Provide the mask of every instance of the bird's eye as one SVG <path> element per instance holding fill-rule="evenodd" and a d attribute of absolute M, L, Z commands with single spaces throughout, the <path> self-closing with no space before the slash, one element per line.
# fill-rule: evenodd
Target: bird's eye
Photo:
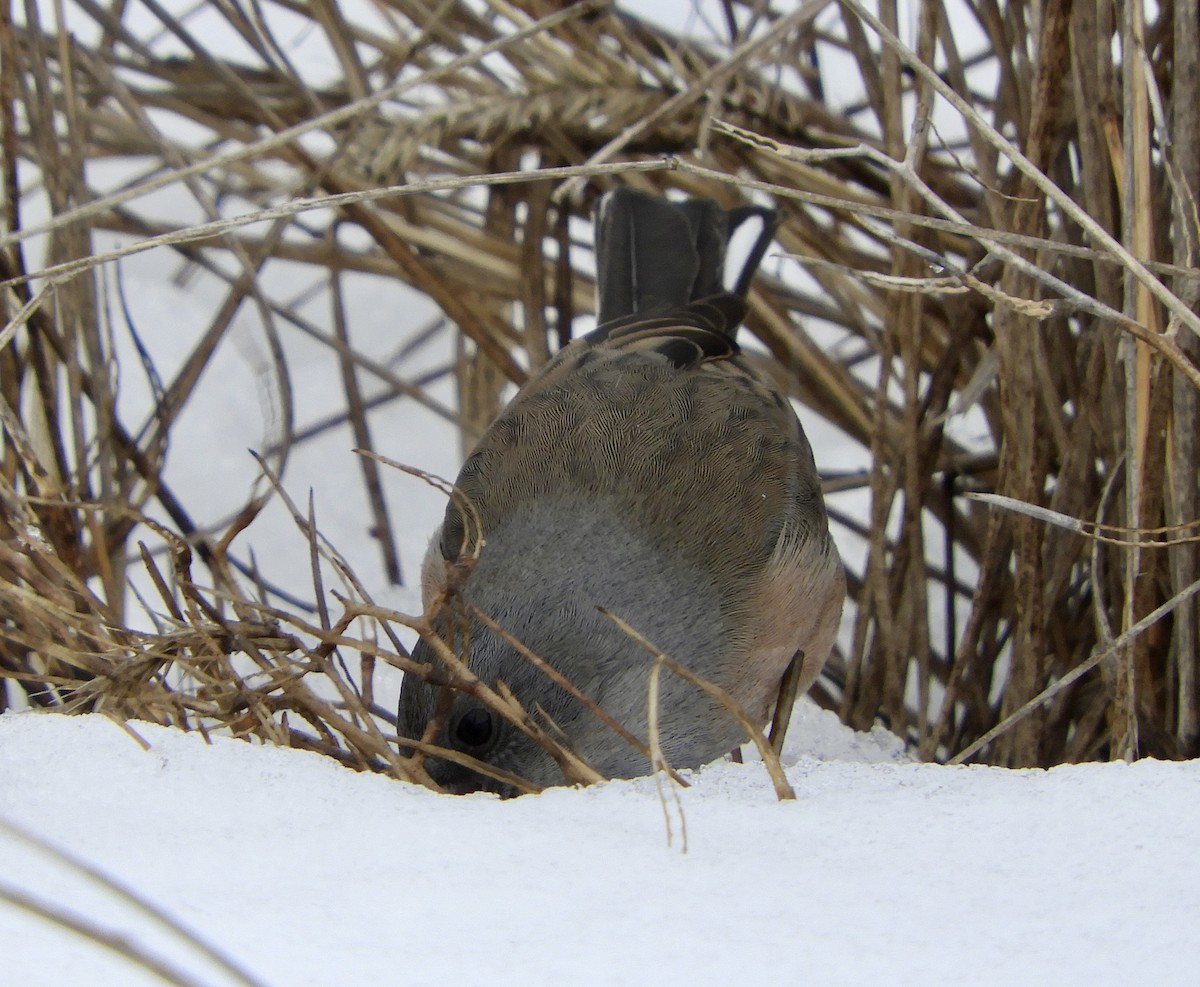
<path fill-rule="evenodd" d="M 475 708 L 470 710 L 461 717 L 455 727 L 455 739 L 466 748 L 478 748 L 484 746 L 491 739 L 493 732 L 493 720 L 490 712 L 482 708 Z"/>

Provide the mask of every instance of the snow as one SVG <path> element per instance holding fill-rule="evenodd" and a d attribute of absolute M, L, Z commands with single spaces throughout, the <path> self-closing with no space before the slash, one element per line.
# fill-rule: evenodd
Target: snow
<path fill-rule="evenodd" d="M 1200 803 L 1200 764 L 1144 761 L 1020 771 L 910 763 L 887 733 L 854 734 L 809 703 L 797 716 L 786 762 L 798 799 L 778 803 L 761 764 L 718 762 L 692 776 L 692 786 L 662 800 L 651 778 L 501 801 L 489 795 L 440 796 L 407 784 L 349 771 L 321 755 L 132 724 L 148 751 L 108 718 L 30 712 L 0 716 L 0 790 L 4 817 L 73 852 L 141 894 L 266 983 L 294 987 L 343 984 L 663 984 L 1069 984 L 1193 983 L 1200 956 L 1200 859 L 1195 852 L 1195 812 Z M 95 920 L 211 986 L 235 983 L 198 952 L 53 860 L 0 831 L 0 880 Z M 3 983 L 137 985 L 159 983 L 123 959 L 8 905 L 0 904 L 0 942 L 23 946 L 5 950 Z"/>

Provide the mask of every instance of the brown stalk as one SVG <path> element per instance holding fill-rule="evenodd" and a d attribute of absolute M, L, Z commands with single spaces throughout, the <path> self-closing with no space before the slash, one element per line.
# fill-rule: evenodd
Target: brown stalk
<path fill-rule="evenodd" d="M 557 670 L 476 606 L 469 605 L 470 612 L 515 649 L 526 659 L 566 691 L 634 748 L 653 761 L 651 748 L 628 730 Z M 676 783 L 683 787 L 688 787 L 688 782 L 666 765 L 667 772 Z"/>
<path fill-rule="evenodd" d="M 686 668 L 657 648 L 639 632 L 619 617 L 604 608 L 599 608 L 601 612 L 633 640 L 648 651 L 652 656 L 656 665 L 663 665 L 674 674 L 707 693 L 719 702 L 738 721 L 758 750 L 774 786 L 777 796 L 780 800 L 795 799 L 795 793 L 785 775 L 776 753 L 759 725 L 753 721 L 726 690 Z"/>

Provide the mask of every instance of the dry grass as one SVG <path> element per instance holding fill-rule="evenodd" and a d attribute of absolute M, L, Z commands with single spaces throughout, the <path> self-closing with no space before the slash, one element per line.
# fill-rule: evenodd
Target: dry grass
<path fill-rule="evenodd" d="M 3 159 L 0 364 L 0 667 L 8 703 L 86 710 L 322 750 L 355 767 L 421 777 L 388 743 L 389 715 L 373 699 L 377 671 L 409 664 L 394 629 L 407 621 L 380 607 L 299 507 L 292 510 L 313 559 L 310 608 L 274 590 L 237 549 L 261 502 L 215 530 L 164 477 L 164 455 L 182 410 L 238 315 L 258 319 L 273 354 L 278 436 L 263 465 L 274 476 L 318 430 L 299 427 L 286 356 L 300 334 L 338 354 L 344 414 L 361 449 L 389 453 L 370 427 L 377 402 L 403 397 L 456 421 L 467 445 L 499 407 L 502 386 L 546 359 L 592 306 L 588 219 L 597 195 L 616 182 L 719 198 L 768 197 L 782 210 L 781 251 L 753 292 L 748 327 L 809 417 L 839 428 L 850 467 L 825 461 L 828 494 L 852 568 L 850 630 L 814 695 L 856 728 L 882 720 L 924 757 L 1025 765 L 1144 755 L 1194 756 L 1200 742 L 1197 581 L 1197 210 L 1200 110 L 1193 86 L 1200 52 L 1197 0 L 1163 0 L 1148 24 L 1140 0 L 795 4 L 709 4 L 717 20 L 678 36 L 601 4 L 388 1 L 371 6 L 224 2 L 165 9 L 153 0 L 104 5 L 81 1 L 0 14 L 0 155 Z M 156 375 L 156 412 L 145 429 L 120 418 L 109 286 L 117 254 L 170 250 L 228 285 L 170 379 Z M 407 283 L 432 298 L 460 334 L 457 411 L 359 344 L 341 281 L 347 273 Z M 267 286 L 262 272 L 286 261 L 332 302 L 325 325 Z M 399 577 L 393 525 L 374 456 L 361 466 L 385 573 Z M 128 590 L 134 569 L 157 590 L 144 606 Z M 109 162 L 125 162 L 121 184 L 94 184 Z M 97 236 L 122 233 L 119 250 L 97 251 Z"/>

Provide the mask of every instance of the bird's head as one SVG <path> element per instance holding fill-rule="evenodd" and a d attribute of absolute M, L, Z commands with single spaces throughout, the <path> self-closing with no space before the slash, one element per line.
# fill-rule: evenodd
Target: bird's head
<path fill-rule="evenodd" d="M 432 684 L 411 673 L 403 678 L 397 723 L 403 754 L 412 752 L 402 744 L 405 738 L 420 740 L 431 722 L 437 722 L 437 731 L 428 743 L 461 754 L 541 787 L 564 783 L 563 771 L 543 746 L 509 718 L 469 692 L 449 686 Z M 535 719 L 552 731 L 557 727 L 564 728 L 580 714 L 573 699 L 500 636 L 475 619 L 471 619 L 466 657 L 472 674 L 493 691 L 501 680 Z M 522 789 L 511 782 L 487 776 L 465 764 L 431 754 L 426 757 L 425 768 L 434 781 L 449 792 L 493 791 L 505 796 L 520 794 Z M 414 650 L 413 659 L 437 668 L 442 665 L 429 644 L 422 639 Z"/>

